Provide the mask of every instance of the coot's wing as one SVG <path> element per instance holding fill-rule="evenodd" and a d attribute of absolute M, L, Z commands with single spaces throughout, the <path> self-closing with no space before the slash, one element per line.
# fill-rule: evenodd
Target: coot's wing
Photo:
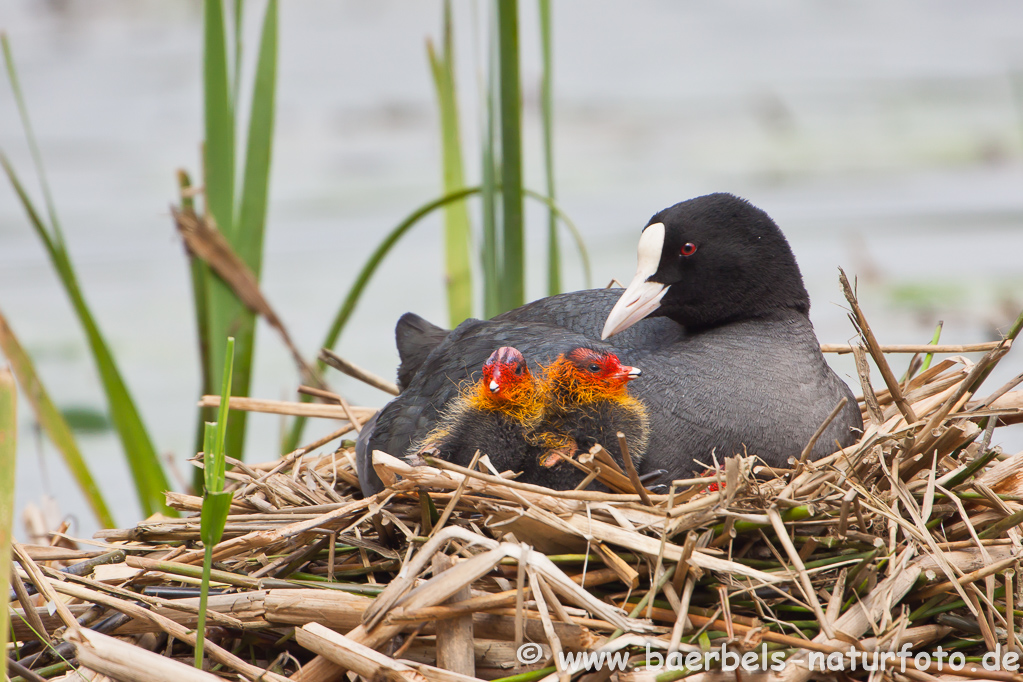
<path fill-rule="evenodd" d="M 425 360 L 434 349 L 443 342 L 451 331 L 435 325 L 416 314 L 410 312 L 401 316 L 396 324 L 395 333 L 396 346 L 399 354 L 400 362 L 397 372 L 397 382 L 401 389 L 407 388 Z"/>
<path fill-rule="evenodd" d="M 383 489 L 383 484 L 371 466 L 371 457 L 370 442 L 375 429 L 376 423 L 381 413 L 379 411 L 363 424 L 356 442 L 356 461 L 359 483 L 364 495 L 368 496 L 376 493 Z"/>

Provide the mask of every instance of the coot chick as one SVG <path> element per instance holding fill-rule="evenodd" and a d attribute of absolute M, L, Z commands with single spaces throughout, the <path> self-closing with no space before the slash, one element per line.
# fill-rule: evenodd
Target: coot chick
<path fill-rule="evenodd" d="M 538 459 L 542 449 L 534 443 L 534 434 L 544 415 L 545 395 L 544 385 L 530 371 L 522 354 L 516 348 L 502 347 L 492 353 L 483 366 L 480 379 L 473 384 L 465 384 L 459 395 L 448 403 L 440 416 L 438 425 L 408 451 L 410 458 L 428 454 L 462 466 L 468 466 L 477 451 L 487 455 L 498 470 L 520 469 L 523 462 Z"/>
<path fill-rule="evenodd" d="M 638 463 L 645 452 L 649 435 L 649 419 L 642 403 L 629 394 L 627 384 L 642 375 L 640 368 L 623 365 L 614 353 L 585 347 L 575 349 L 560 358 L 546 368 L 545 381 L 547 396 L 544 421 L 552 430 L 571 436 L 581 452 L 587 452 L 599 442 L 620 464 L 622 460 L 617 433 L 621 432 L 625 435 L 633 460 Z"/>

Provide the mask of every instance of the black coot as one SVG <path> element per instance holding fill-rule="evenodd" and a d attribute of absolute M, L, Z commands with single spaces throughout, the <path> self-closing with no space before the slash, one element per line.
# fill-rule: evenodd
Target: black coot
<path fill-rule="evenodd" d="M 400 456 L 400 447 L 435 418 L 435 409 L 451 397 L 443 388 L 459 381 L 500 345 L 515 345 L 530 361 L 561 339 L 581 335 L 590 339 L 606 339 L 601 347 L 617 354 L 622 362 L 642 368 L 644 378 L 629 388 L 646 405 L 650 420 L 650 439 L 640 473 L 665 468 L 671 477 L 687 476 L 702 470 L 696 463 L 747 451 L 778 467 L 802 450 L 813 433 L 844 396 L 848 404 L 817 442 L 811 456 L 817 458 L 854 442 L 863 422 L 850 389 L 826 364 L 808 316 L 809 299 L 793 254 L 781 231 L 767 214 L 741 198 L 719 193 L 681 202 L 652 216 L 640 237 L 637 274 L 626 289 L 584 291 L 542 299 L 487 321 L 469 320 L 438 342 L 439 334 L 424 335 L 417 357 L 430 350 L 416 367 L 412 353 L 402 353 L 405 372 L 414 376 L 405 392 L 385 408 L 371 437 L 367 437 L 359 460 L 365 460 L 368 445 Z"/>

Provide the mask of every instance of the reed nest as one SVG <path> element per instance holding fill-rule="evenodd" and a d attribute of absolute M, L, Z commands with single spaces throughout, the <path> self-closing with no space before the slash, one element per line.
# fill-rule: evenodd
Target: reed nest
<path fill-rule="evenodd" d="M 810 671 L 814 657 L 845 666 L 845 678 L 945 679 L 951 676 L 1023 681 L 1023 674 L 980 665 L 986 652 L 1021 650 L 1020 525 L 1023 521 L 1023 452 L 1009 456 L 995 446 L 999 427 L 1023 419 L 1021 394 L 1013 390 L 1022 376 L 992 392 L 980 392 L 981 382 L 1012 344 L 1008 341 L 972 347 L 931 347 L 944 352 L 987 350 L 978 361 L 947 355 L 911 378 L 896 381 L 883 352 L 923 348 L 880 348 L 856 309 L 856 319 L 865 344 L 825 349 L 856 354 L 865 398 L 859 399 L 866 429 L 860 442 L 815 462 L 795 453 L 787 470 L 759 467 L 755 455 L 727 458 L 707 477 L 672 482 L 668 494 L 650 494 L 598 450 L 578 463 L 613 492 L 555 491 L 516 482 L 480 458 L 468 469 L 437 460 L 418 467 L 378 452 L 373 463 L 388 487 L 375 497 L 361 498 L 350 441 L 337 442 L 372 412 L 343 403 L 314 405 L 232 400 L 232 407 L 279 411 L 320 410 L 325 417 L 347 417 L 344 427 L 278 460 L 259 465 L 234 462 L 228 477 L 235 497 L 223 538 L 216 548 L 207 623 L 207 672 L 192 667 L 201 562 L 199 497 L 168 492 L 168 500 L 185 518 L 152 518 L 129 529 L 103 531 L 71 548 L 18 545 L 12 674 L 25 679 L 210 680 L 216 677 L 321 682 L 357 675 L 370 680 L 570 679 L 605 680 L 742 679 L 748 672 L 647 667 L 650 657 L 720 651 L 777 655 L 779 664 L 755 674 L 761 679 L 795 682 L 839 674 Z M 851 651 L 962 654 L 967 667 L 957 672 L 935 659 L 880 673 L 851 666 Z M 631 661 L 623 671 L 565 657 L 580 652 L 620 653 Z M 881 369 L 884 390 L 872 388 L 866 355 Z M 534 643 L 526 663 L 516 657 L 525 643 Z"/>

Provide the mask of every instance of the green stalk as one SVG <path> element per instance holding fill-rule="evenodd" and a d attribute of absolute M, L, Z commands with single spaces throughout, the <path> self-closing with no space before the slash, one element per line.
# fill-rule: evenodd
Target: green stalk
<path fill-rule="evenodd" d="M 198 345 L 200 377 L 200 395 L 212 394 L 212 380 L 210 376 L 209 321 L 207 283 L 210 272 L 208 267 L 200 258 L 188 253 Z M 189 191 L 192 187 L 190 178 L 184 170 L 178 170 L 178 177 L 182 212 L 195 213 L 195 203 Z M 205 422 L 213 420 L 213 407 L 199 407 L 196 433 L 193 452 L 200 452 L 203 448 Z M 201 486 L 201 472 L 196 469 L 193 481 L 193 488 L 198 491 Z"/>
<path fill-rule="evenodd" d="M 64 417 L 54 404 L 40 380 L 30 357 L 25 351 L 0 312 L 0 346 L 33 408 L 40 425 L 59 452 L 100 525 L 105 528 L 116 528 L 115 523 L 107 505 L 79 449 L 73 434 Z M 10 475 L 13 479 L 13 464 Z"/>
<path fill-rule="evenodd" d="M 500 134 L 501 138 L 502 260 L 502 278 L 499 295 L 502 313 L 525 304 L 525 249 L 523 215 L 523 193 L 521 107 L 519 63 L 517 0 L 497 0 L 498 20 Z"/>
<path fill-rule="evenodd" d="M 442 53 L 438 56 L 431 42 L 427 43 L 428 56 L 438 99 L 441 126 L 443 178 L 444 192 L 449 193 L 465 186 L 462 159 L 459 118 L 456 95 L 453 42 L 450 0 L 445 0 L 442 39 Z M 472 316 L 472 280 L 470 262 L 471 225 L 467 206 L 462 202 L 449 204 L 445 209 L 445 253 L 446 285 L 450 323 L 452 327 Z"/>
<path fill-rule="evenodd" d="M 228 39 L 222 0 L 204 0 L 204 69 L 205 183 L 206 211 L 237 254 L 238 250 L 235 227 L 235 184 L 236 122 L 228 60 Z M 248 370 L 254 349 L 255 316 L 239 300 L 227 285 L 207 268 L 206 282 L 208 321 L 209 377 L 220 376 L 225 365 L 224 349 L 214 340 L 233 335 L 238 339 L 239 366 L 233 389 L 235 395 L 248 395 Z M 245 413 L 232 422 L 232 457 L 243 459 Z"/>
<path fill-rule="evenodd" d="M 204 4 L 204 83 L 205 173 L 207 210 L 213 217 L 218 227 L 226 236 L 233 230 L 233 206 L 235 155 L 235 119 L 228 74 L 227 51 L 227 39 L 222 0 L 206 0 Z"/>
<path fill-rule="evenodd" d="M 495 679 L 491 682 L 535 682 L 544 678 L 556 672 L 556 666 L 550 666 L 545 668 Z"/>
<path fill-rule="evenodd" d="M 950 490 L 960 485 L 978 471 L 985 466 L 998 454 L 997 450 L 989 450 L 977 457 L 967 465 L 965 469 L 954 476 L 946 482 L 945 488 Z"/>
<path fill-rule="evenodd" d="M 481 174 L 482 196 L 482 230 L 483 234 L 481 260 L 484 283 L 484 317 L 489 318 L 501 313 L 501 291 L 503 261 L 500 256 L 499 228 L 498 219 L 500 172 L 496 142 L 499 124 L 499 111 L 497 106 L 498 60 L 496 47 L 497 17 L 492 15 L 490 27 L 491 40 L 487 66 L 488 76 L 483 87 L 484 99 L 482 108 L 484 117 L 484 130 L 482 144 L 482 169 Z"/>
<path fill-rule="evenodd" d="M 943 322 L 939 321 L 931 341 L 931 345 L 937 345 L 939 341 L 943 325 Z M 920 372 L 926 371 L 929 367 L 933 359 L 934 355 L 933 353 L 927 353 L 921 366 Z"/>
<path fill-rule="evenodd" d="M 223 376 L 217 424 L 206 423 L 204 435 L 203 456 L 204 491 L 201 516 L 200 537 L 204 546 L 204 559 L 196 637 L 195 667 L 202 669 L 207 599 L 212 565 L 213 548 L 221 539 L 230 509 L 233 493 L 223 491 L 226 475 L 225 438 L 227 433 L 228 414 L 235 343 L 235 338 L 228 337 L 225 354 L 226 362 Z"/>
<path fill-rule="evenodd" d="M 580 231 L 572 220 L 558 206 L 554 200 L 526 188 L 523 193 L 526 197 L 534 199 L 544 204 L 553 215 L 565 225 L 573 239 L 579 253 L 582 265 L 584 280 L 584 288 L 592 288 L 592 273 L 589 255 Z"/>
<path fill-rule="evenodd" d="M 205 623 L 214 543 L 204 543 L 204 558 L 202 570 L 200 593 L 200 600 L 196 632 L 195 658 L 194 663 L 195 667 L 201 669 L 204 655 Z M 204 439 L 204 472 L 208 472 L 214 458 L 210 456 L 215 452 L 215 444 L 217 440 L 217 424 L 208 422 L 205 426 Z"/>
<path fill-rule="evenodd" d="M 4 472 L 0 479 L 0 651 L 6 652 L 10 627 L 10 611 L 8 607 L 10 595 L 9 578 L 11 574 L 11 550 L 14 509 L 15 487 L 17 407 L 17 391 L 13 375 L 9 369 L 0 367 L 0 472 Z M 0 679 L 6 680 L 7 676 L 5 663 Z"/>
<path fill-rule="evenodd" d="M 998 363 L 1004 355 L 1002 355 L 988 366 L 969 388 L 970 392 L 976 392 L 980 386 L 993 371 Z M 1023 329 L 1023 311 L 1021 311 L 1006 334 L 1005 338 L 1009 341 L 1014 341 Z M 986 420 L 981 426 L 986 426 Z"/>
<path fill-rule="evenodd" d="M 234 0 L 233 17 L 234 55 L 232 87 L 232 101 L 237 102 L 239 98 L 239 93 L 241 78 L 241 72 L 243 48 L 243 24 L 244 0 Z"/>
<path fill-rule="evenodd" d="M 238 108 L 228 69 L 228 41 L 222 0 L 206 0 L 204 13 L 205 41 L 204 81 L 206 148 L 205 163 L 207 210 L 232 248 L 258 278 L 261 270 L 274 123 L 276 78 L 278 5 L 276 0 L 267 3 L 260 37 L 240 193 L 236 201 L 236 117 Z M 223 371 L 226 360 L 218 340 L 230 335 L 237 339 L 236 357 L 231 394 L 244 396 L 249 394 L 255 343 L 256 317 L 218 277 L 210 273 L 206 280 L 208 320 L 207 342 L 210 348 L 209 375 L 216 376 Z M 229 423 L 228 454 L 238 459 L 243 459 L 246 413 L 241 413 Z M 240 7 L 235 5 L 235 89 L 241 62 Z"/>
<path fill-rule="evenodd" d="M 553 201 L 555 200 L 555 183 L 553 153 L 553 68 L 552 45 L 551 6 L 550 0 L 539 0 L 539 9 L 542 61 L 541 98 L 541 115 L 547 196 Z M 561 279 L 560 250 L 557 229 L 557 215 L 553 209 L 548 210 L 548 296 L 556 295 L 562 291 Z"/>

